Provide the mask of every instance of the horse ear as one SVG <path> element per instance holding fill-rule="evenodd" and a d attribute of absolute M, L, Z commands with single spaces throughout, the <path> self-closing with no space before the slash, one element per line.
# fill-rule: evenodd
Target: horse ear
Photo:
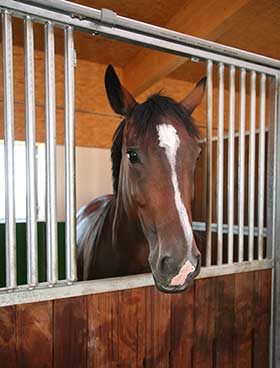
<path fill-rule="evenodd" d="M 195 87 L 181 102 L 181 104 L 189 111 L 190 115 L 201 102 L 204 95 L 207 78 L 206 76 L 199 81 Z"/>
<path fill-rule="evenodd" d="M 113 110 L 117 113 L 121 115 L 127 115 L 137 103 L 133 96 L 122 86 L 118 77 L 112 65 L 108 65 L 105 75 L 105 85 L 108 98 L 111 106 Z"/>

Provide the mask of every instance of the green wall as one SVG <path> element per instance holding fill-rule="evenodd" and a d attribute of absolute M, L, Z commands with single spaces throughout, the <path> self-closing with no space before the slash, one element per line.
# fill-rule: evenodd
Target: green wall
<path fill-rule="evenodd" d="M 26 253 L 27 255 L 26 238 L 26 223 L 16 223 L 17 263 L 17 277 L 18 285 L 27 284 L 27 260 Z M 38 236 L 38 260 L 39 282 L 46 281 L 46 224 L 42 222 L 37 224 Z M 65 279 L 65 222 L 58 222 L 58 251 L 59 279 Z M 0 287 L 5 286 L 5 225 L 3 222 L 0 226 Z"/>

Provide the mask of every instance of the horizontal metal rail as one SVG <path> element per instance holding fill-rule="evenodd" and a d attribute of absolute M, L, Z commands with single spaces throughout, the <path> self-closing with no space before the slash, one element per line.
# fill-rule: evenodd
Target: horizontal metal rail
<path fill-rule="evenodd" d="M 203 138 L 198 140 L 198 143 L 206 143 L 207 139 L 205 138 Z M 234 137 L 236 138 L 240 137 L 240 132 L 238 131 L 234 133 Z M 244 131 L 244 136 L 249 136 L 250 132 L 249 130 Z M 218 138 L 217 136 L 213 136 L 212 139 L 213 142 L 218 140 Z M 260 134 L 260 129 L 255 129 L 256 136 L 258 134 Z M 225 140 L 229 139 L 229 135 L 227 134 L 224 135 L 224 140 Z M 265 128 L 265 133 L 268 133 L 269 129 L 267 128 Z M 202 127 L 205 128 L 205 126 Z M 0 100 L 1 102 L 1 98 Z"/>
<path fill-rule="evenodd" d="M 247 61 L 260 64 L 265 66 L 274 67 L 280 69 L 280 61 L 264 56 L 241 50 L 214 42 L 187 35 L 182 33 L 170 30 L 121 16 L 113 11 L 106 9 L 98 10 L 82 5 L 63 0 L 21 0 L 17 2 L 28 4 L 33 4 L 45 10 L 50 10 L 76 19 L 92 21 L 101 24 L 112 26 L 117 29 L 121 29 L 135 32 L 144 35 L 155 37 L 200 49 L 217 53 L 221 55 L 237 58 Z M 7 0 L 3 1 L 7 4 Z"/>
<path fill-rule="evenodd" d="M 69 285 L 66 281 L 57 283 L 53 288 L 49 288 L 47 283 L 42 283 L 38 288 L 31 290 L 28 289 L 28 285 L 21 286 L 13 293 L 2 292 L 0 288 L 0 307 L 5 306 L 49 300 L 93 294 L 95 294 L 143 287 L 154 286 L 154 281 L 152 275 L 149 273 L 129 276 L 87 281 L 76 283 Z M 272 268 L 272 260 L 267 259 L 266 260 L 238 263 L 226 264 L 218 266 L 202 267 L 201 271 L 197 278 L 198 279 L 220 276 L 245 272 L 257 271 Z"/>
<path fill-rule="evenodd" d="M 172 36 L 172 31 L 162 28 L 164 35 L 160 31 L 156 32 L 157 27 L 151 32 L 142 32 L 137 33 L 137 23 L 132 27 L 118 26 L 114 21 L 114 27 L 111 26 L 109 13 L 104 10 L 100 14 L 100 19 L 88 20 L 90 17 L 77 16 L 77 14 L 72 12 L 66 14 L 45 8 L 38 7 L 39 2 L 36 1 L 36 6 L 21 1 L 9 0 L 0 0 L 0 8 L 9 9 L 13 15 L 21 17 L 27 14 L 32 15 L 37 22 L 43 23 L 48 20 L 53 22 L 54 26 L 63 27 L 66 25 L 72 26 L 79 30 L 109 38 L 135 44 L 149 48 L 163 51 L 187 57 L 195 57 L 204 60 L 210 60 L 223 63 L 227 65 L 232 65 L 276 76 L 280 68 L 280 61 L 252 54 L 236 49 L 225 51 L 227 47 L 213 43 L 206 46 L 207 41 L 198 39 L 202 44 L 206 43 L 204 48 L 199 42 L 195 43 L 190 41 L 186 35 L 178 33 L 176 37 Z M 143 23 L 147 29 L 153 26 Z M 70 5 L 76 5 L 72 3 L 67 3 Z M 127 18 L 119 17 L 123 20 Z M 44 3 L 49 5 L 49 2 Z M 51 9 L 60 10 L 55 8 Z"/>
<path fill-rule="evenodd" d="M 192 224 L 192 226 L 193 230 L 198 231 L 202 231 L 202 232 L 206 231 L 206 223 L 204 222 L 198 222 L 194 221 Z M 228 224 L 223 224 L 222 227 L 222 233 L 224 234 L 228 234 Z M 218 231 L 218 227 L 216 223 L 212 223 L 211 226 L 211 232 L 216 232 Z M 234 235 L 238 235 L 239 234 L 239 230 L 238 225 L 233 225 L 233 233 Z M 244 226 L 243 229 L 243 235 L 249 235 L 249 228 L 248 226 Z M 258 227 L 254 227 L 253 234 L 256 238 L 259 234 L 259 230 Z M 267 229 L 265 228 L 263 228 L 263 236 L 266 237 L 267 235 Z"/>

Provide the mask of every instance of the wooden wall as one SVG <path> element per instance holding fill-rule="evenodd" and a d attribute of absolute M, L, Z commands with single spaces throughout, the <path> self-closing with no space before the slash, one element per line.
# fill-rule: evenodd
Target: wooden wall
<path fill-rule="evenodd" d="M 75 92 L 76 118 L 76 144 L 79 146 L 88 146 L 106 148 L 111 146 L 112 135 L 122 119 L 112 111 L 107 100 L 104 84 L 104 78 L 105 70 L 107 65 L 94 63 L 83 59 L 78 59 L 77 66 L 75 69 L 75 82 L 76 88 Z M 15 140 L 25 140 L 24 87 L 24 55 L 23 48 L 19 46 L 14 46 L 13 50 L 14 62 L 14 94 Z M 36 142 L 45 142 L 45 110 L 44 87 L 44 52 L 35 48 L 35 88 L 36 94 L 35 98 L 36 128 Z M 56 102 L 57 112 L 56 116 L 57 122 L 57 144 L 63 144 L 64 140 L 64 56 L 58 53 L 55 60 L 56 66 Z M 2 79 L 2 67 L 0 67 L 0 139 L 3 139 L 3 102 Z M 121 69 L 116 68 L 119 75 L 122 75 Z M 1 48 L 0 46 L 0 61 L 1 59 Z"/>
<path fill-rule="evenodd" d="M 268 368 L 269 340 L 271 272 L 267 270 L 206 279 L 196 280 L 193 286 L 186 292 L 172 296 L 160 293 L 153 287 L 149 287 L 102 294 L 0 308 L 0 356 L 1 368 L 37 368 L 41 367 L 74 368 L 84 367 L 99 368 L 107 367 L 132 368 L 144 367 L 157 368 L 161 367 L 186 368 Z"/>
<path fill-rule="evenodd" d="M 111 147 L 112 136 L 122 117 L 114 113 L 109 105 L 104 86 L 104 75 L 107 63 L 101 64 L 80 57 L 78 46 L 77 65 L 75 72 L 76 89 L 75 93 L 76 117 L 76 142 L 78 146 L 83 146 L 107 148 Z M 13 49 L 14 63 L 15 133 L 15 140 L 25 140 L 24 103 L 24 51 L 22 46 L 23 34 L 23 28 L 19 21 L 14 21 L 15 44 Z M 164 94 L 169 95 L 179 101 L 191 91 L 197 81 L 205 75 L 205 63 L 189 63 L 189 71 L 184 80 L 165 78 L 155 83 L 137 98 L 139 102 L 145 100 L 149 95 L 160 91 Z M 36 100 L 36 142 L 45 142 L 45 136 L 44 78 L 44 53 L 42 49 L 43 39 L 42 25 L 36 25 L 35 32 L 35 82 Z M 57 144 L 63 144 L 64 140 L 64 74 L 63 37 L 61 30 L 56 30 L 56 93 L 57 119 Z M 194 114 L 202 134 L 205 135 L 206 117 L 206 98 Z M 217 124 L 217 103 L 218 99 L 216 70 L 215 72 L 213 97 L 214 101 L 213 118 L 214 135 L 216 134 Z M 3 139 L 3 102 L 2 79 L 2 69 L 0 65 L 0 139 Z M 227 89 L 228 83 L 228 73 L 226 69 L 225 74 L 225 131 L 228 131 L 228 102 L 229 98 Z M 236 130 L 238 127 L 239 105 L 238 82 L 238 71 L 236 78 L 237 85 L 236 106 Z M 121 80 L 123 79 L 123 69 L 118 67 L 116 69 Z M 248 128 L 249 116 L 249 109 L 247 109 L 246 129 Z M 99 43 L 107 44 L 100 38 Z M 247 95 L 247 106 L 249 106 L 249 99 Z M 190 80 L 193 75 L 195 80 Z M 1 58 L 1 46 L 0 48 L 0 60 Z M 257 111 L 259 104 L 257 100 Z"/>

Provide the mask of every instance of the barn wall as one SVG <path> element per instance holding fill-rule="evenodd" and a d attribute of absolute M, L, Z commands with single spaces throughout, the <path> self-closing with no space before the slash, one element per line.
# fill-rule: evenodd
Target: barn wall
<path fill-rule="evenodd" d="M 107 65 L 99 64 L 82 59 L 78 59 L 75 75 L 76 89 L 75 93 L 76 109 L 76 143 L 78 146 L 99 147 L 110 147 L 113 134 L 121 119 L 121 118 L 112 111 L 107 100 L 104 84 L 104 75 Z M 14 62 L 14 89 L 15 109 L 14 113 L 15 121 L 15 140 L 25 140 L 24 105 L 24 52 L 22 47 L 18 46 L 14 46 L 13 50 Z M 45 142 L 45 118 L 44 95 L 44 52 L 35 48 L 35 87 L 36 97 L 35 101 L 36 107 L 36 142 Z M 64 56 L 58 53 L 55 60 L 56 64 L 56 86 L 57 126 L 57 144 L 63 144 L 64 140 Z M 0 139 L 3 139 L 3 102 L 2 79 L 2 66 L 0 66 Z M 116 69 L 121 78 L 122 74 L 121 69 L 117 68 Z M 2 58 L 0 46 L 0 59 Z"/>
<path fill-rule="evenodd" d="M 93 368 L 112 367 L 138 367 L 231 368 L 264 368 L 268 367 L 269 339 L 271 270 L 260 271 L 206 279 L 196 280 L 193 286 L 186 292 L 172 296 L 160 293 L 154 287 L 150 287 L 65 299 L 0 308 L 0 359 L 2 368 L 25 367 L 51 367 L 68 368 L 89 367 Z"/>

